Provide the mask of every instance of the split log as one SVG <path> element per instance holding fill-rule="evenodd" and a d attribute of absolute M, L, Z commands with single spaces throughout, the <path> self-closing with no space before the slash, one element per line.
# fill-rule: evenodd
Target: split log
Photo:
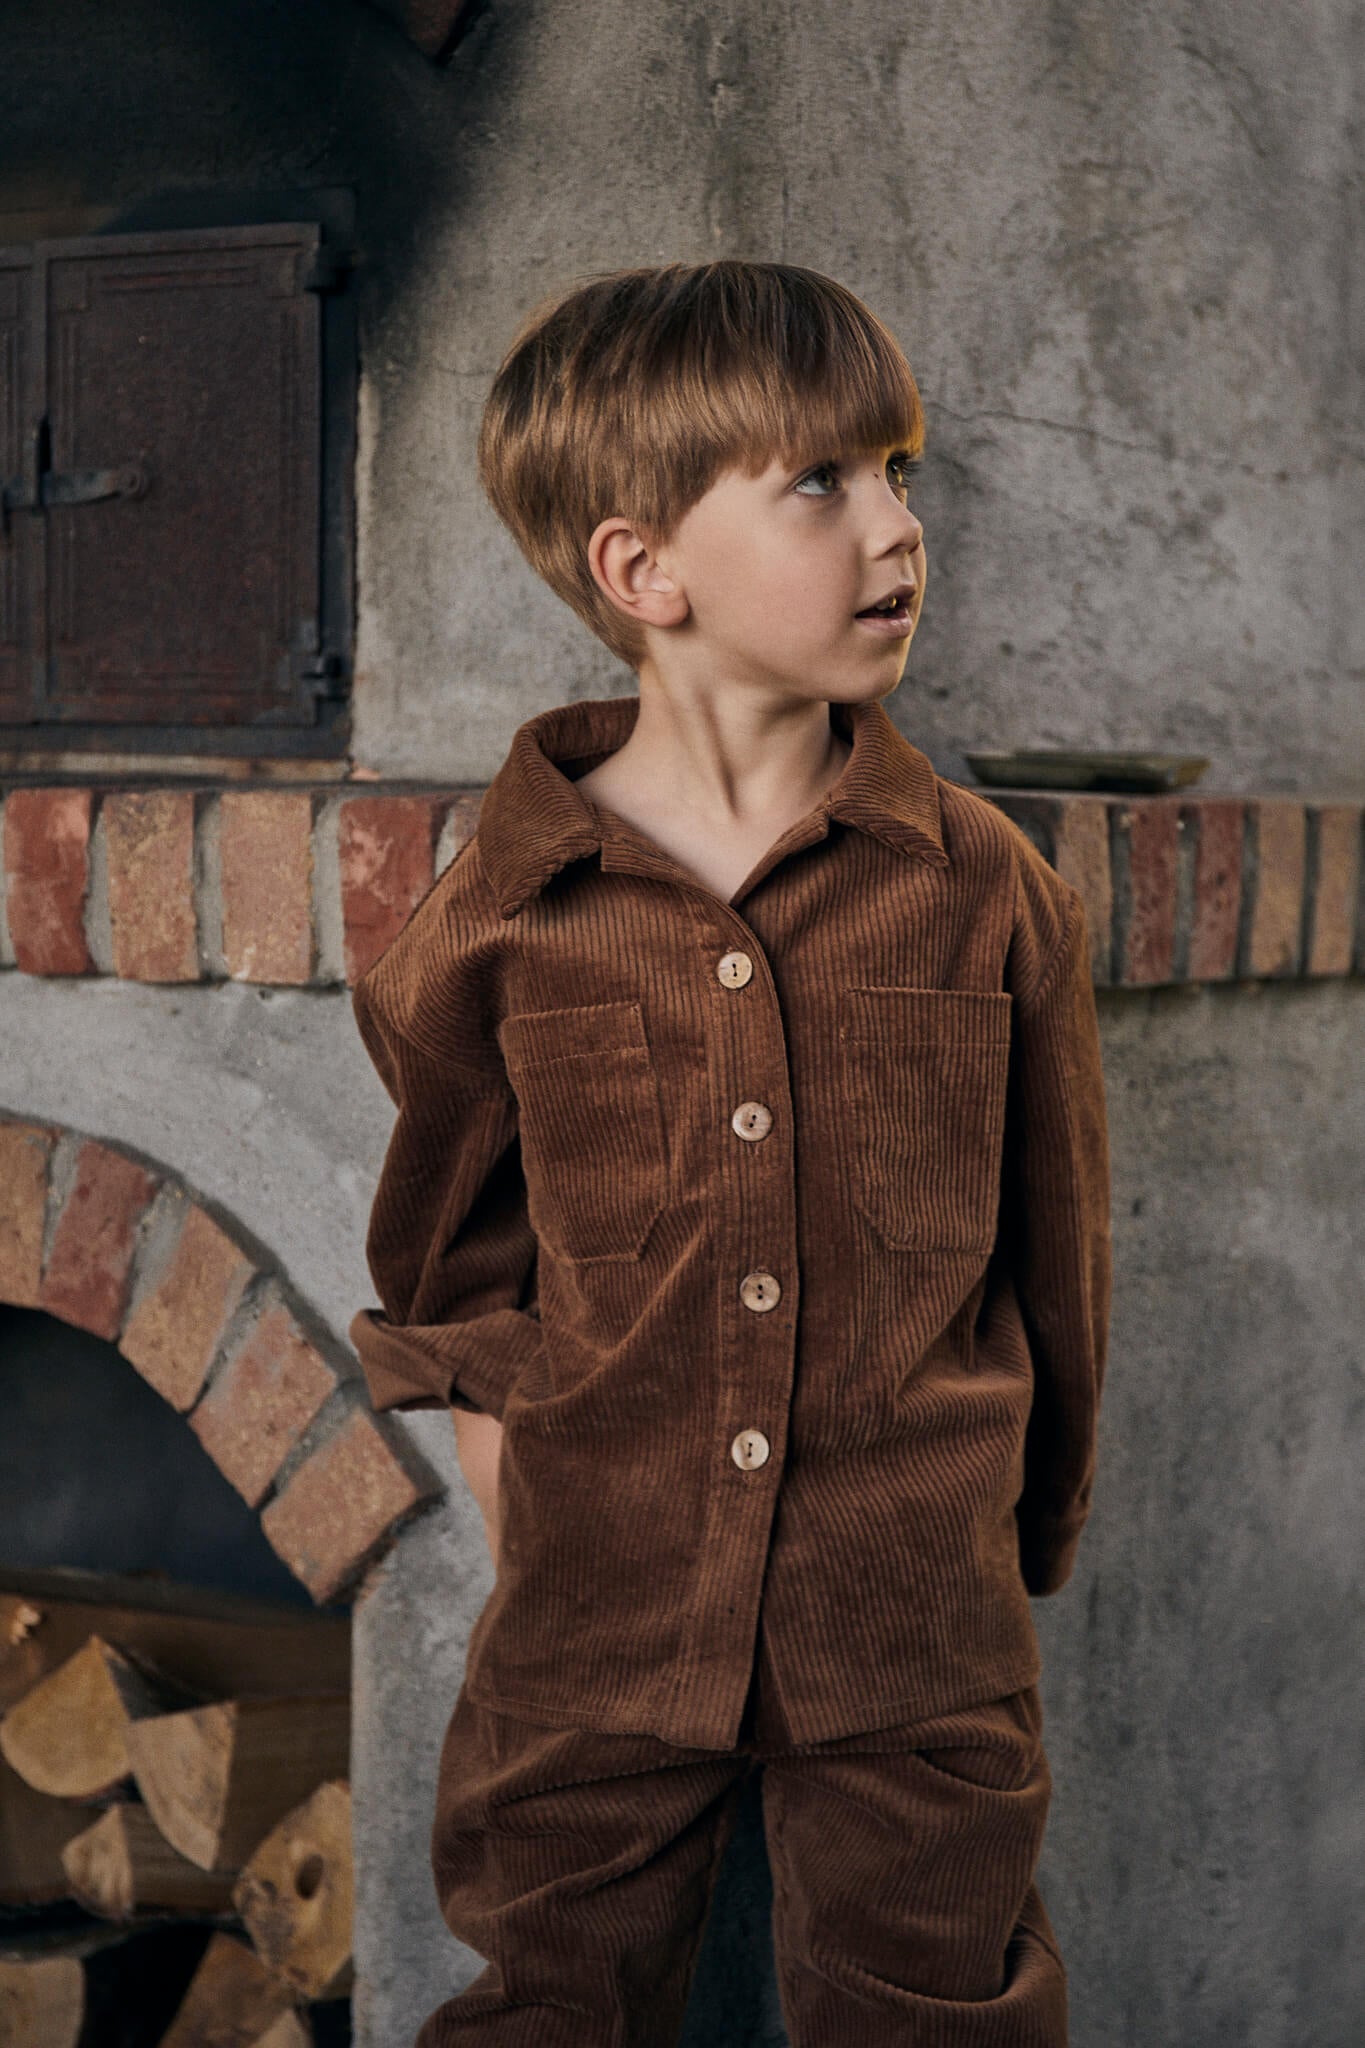
<path fill-rule="evenodd" d="M 167 2032 L 161 2037 L 160 2048 L 255 2048 L 264 2033 L 296 2003 L 290 1990 L 244 1943 L 221 1931 L 211 1937 L 199 1967 Z"/>
<path fill-rule="evenodd" d="M 105 1575 L 71 1569 L 23 1570 L 0 1569 L 0 1713 L 77 1650 L 93 1632 L 178 1679 L 201 1700 L 319 1690 L 346 1692 L 350 1689 L 350 1615 L 325 1613 L 132 1575 Z"/>
<path fill-rule="evenodd" d="M 80 1961 L 74 1958 L 52 1958 L 25 1964 L 0 1959 L 0 2042 L 20 2048 L 29 2043 L 46 2044 L 46 2048 L 77 2048 L 84 2027 L 86 1999 L 85 1975 Z"/>
<path fill-rule="evenodd" d="M 279 1823 L 244 1867 L 233 1892 L 233 1901 L 260 1958 L 305 2000 L 324 2000 L 344 1995 L 352 1986 L 353 1875 L 350 1789 L 345 1779 L 322 1784 L 312 1796 Z"/>
<path fill-rule="evenodd" d="M 89 1825 L 89 1808 L 60 1801 L 32 1790 L 0 1757 L 0 1907 L 46 1904 L 67 1898 L 67 1880 L 60 1856 L 63 1848 Z"/>
<path fill-rule="evenodd" d="M 156 2048 L 195 1971 L 207 1940 L 207 1930 L 189 1923 L 160 1924 L 138 1932 L 109 1928 L 13 1933 L 0 1937 L 0 2042 L 7 2048 L 101 2048 L 115 2042 L 119 2048 Z"/>
<path fill-rule="evenodd" d="M 281 2015 L 253 2044 L 251 2048 L 314 2048 L 314 2035 L 305 2012 L 291 2011 Z"/>
<path fill-rule="evenodd" d="M 204 1871 L 237 1871 L 268 1831 L 325 1779 L 345 1776 L 350 1766 L 350 1697 L 315 1693 L 284 1698 L 225 1701 L 139 1721 L 128 1733 L 128 1752 L 139 1791 L 164 1837 L 190 1861 Z"/>
<path fill-rule="evenodd" d="M 130 1803 L 109 1808 L 101 1819 L 67 1844 L 60 1857 L 73 1898 L 91 1911 L 105 1918 L 126 1919 L 142 1908 L 157 1908 L 188 1913 L 228 1914 L 231 1910 L 231 1877 L 208 1875 L 179 1854 L 167 1841 L 146 1807 Z"/>
<path fill-rule="evenodd" d="M 91 1635 L 81 1649 L 44 1677 L 9 1708 L 0 1724 L 0 1754 L 30 1787 L 53 1796 L 80 1799 L 105 1798 L 131 1774 L 126 1735 L 135 1720 L 185 1705 L 186 1688 L 143 1666 L 98 1635 Z"/>

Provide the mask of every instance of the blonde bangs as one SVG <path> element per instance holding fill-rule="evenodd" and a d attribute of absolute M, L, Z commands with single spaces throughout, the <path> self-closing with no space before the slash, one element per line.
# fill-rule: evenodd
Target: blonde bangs
<path fill-rule="evenodd" d="M 598 588 L 586 560 L 587 541 L 603 517 L 623 516 L 657 545 L 720 475 L 733 467 L 755 476 L 774 460 L 796 468 L 874 447 L 899 447 L 918 456 L 925 440 L 922 407 L 910 365 L 892 333 L 851 291 L 818 273 L 797 266 L 729 260 L 622 271 L 588 280 L 532 312 L 523 323 L 494 379 L 479 434 L 479 475 L 491 502 L 534 568 L 619 658 L 636 667 L 643 651 L 634 629 Z"/>

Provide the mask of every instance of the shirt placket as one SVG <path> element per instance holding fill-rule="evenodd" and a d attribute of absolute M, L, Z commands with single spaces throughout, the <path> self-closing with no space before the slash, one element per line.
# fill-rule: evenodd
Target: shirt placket
<path fill-rule="evenodd" d="M 764 1576 L 785 1459 L 795 1370 L 799 1289 L 793 1108 L 785 1029 L 776 985 L 762 942 L 736 909 L 698 883 L 667 855 L 632 833 L 603 844 L 603 866 L 653 874 L 683 889 L 696 919 L 696 945 L 681 950 L 679 971 L 704 975 L 713 993 L 707 1065 L 714 1082 L 716 1144 L 735 1150 L 712 1182 L 720 1191 L 714 1220 L 716 1365 L 711 1429 L 699 1451 L 705 1461 L 702 1518 L 691 1596 L 680 1626 L 678 1656 L 662 1720 L 676 1742 L 729 1749 L 737 1738 L 753 1662 Z M 792 828 L 768 853 L 736 895 L 747 896 L 786 855 L 826 834 L 825 814 L 819 810 Z"/>

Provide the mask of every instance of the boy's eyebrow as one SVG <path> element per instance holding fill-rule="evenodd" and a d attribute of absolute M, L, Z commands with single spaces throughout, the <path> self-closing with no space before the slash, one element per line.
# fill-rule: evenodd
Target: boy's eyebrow
<path fill-rule="evenodd" d="M 791 463 L 784 462 L 784 467 L 792 476 L 799 476 L 815 466 L 826 466 L 837 469 L 847 466 L 848 461 L 857 459 L 857 455 L 870 452 L 861 450 L 847 455 L 817 455 Z M 887 460 L 901 454 L 917 460 L 922 457 L 923 449 L 917 450 L 907 438 L 885 444 Z"/>

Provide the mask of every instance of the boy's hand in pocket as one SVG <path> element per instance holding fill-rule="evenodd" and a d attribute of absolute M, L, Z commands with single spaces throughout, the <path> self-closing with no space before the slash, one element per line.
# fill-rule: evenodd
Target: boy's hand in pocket
<path fill-rule="evenodd" d="M 452 1407 L 458 1455 L 464 1477 L 483 1515 L 486 1537 L 495 1572 L 497 1568 L 501 1528 L 501 1507 L 498 1484 L 498 1470 L 504 1426 L 494 1417 L 482 1412 Z"/>

